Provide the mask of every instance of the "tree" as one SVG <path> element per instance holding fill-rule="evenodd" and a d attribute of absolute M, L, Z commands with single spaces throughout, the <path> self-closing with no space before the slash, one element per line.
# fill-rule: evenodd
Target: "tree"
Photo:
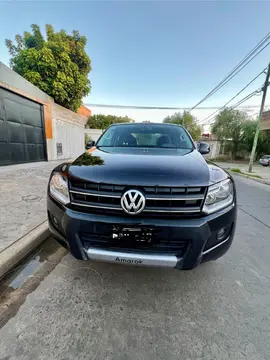
<path fill-rule="evenodd" d="M 88 75 L 91 70 L 91 61 L 85 51 L 86 37 L 80 35 L 78 31 L 73 31 L 71 35 L 62 30 L 56 33 L 51 25 L 46 25 L 46 40 L 43 36 L 38 25 L 31 25 L 32 32 L 25 32 L 23 36 L 19 35 L 15 35 L 16 45 L 10 40 L 6 39 L 5 42 L 11 56 L 10 63 L 12 69 L 46 93 L 54 98 L 55 102 L 71 110 L 76 111 L 80 107 L 83 97 L 89 94 L 91 87 Z"/>
<path fill-rule="evenodd" d="M 249 121 L 244 124 L 243 129 L 242 141 L 245 147 L 248 152 L 251 152 L 252 148 L 257 125 L 257 121 L 255 120 L 253 121 Z M 258 139 L 257 148 L 256 147 L 257 158 L 265 154 L 270 154 L 270 130 L 263 130 L 265 131 L 260 131 Z"/>
<path fill-rule="evenodd" d="M 98 166 L 104 165 L 104 160 L 99 156 L 92 155 L 94 154 L 87 151 L 85 151 L 82 155 L 77 158 L 73 164 L 75 165 L 82 166 L 87 166 L 92 165 L 90 166 L 100 165 Z"/>
<path fill-rule="evenodd" d="M 100 129 L 104 130 L 105 129 L 112 124 L 117 123 L 121 123 L 134 122 L 134 120 L 126 116 L 125 117 L 121 117 L 113 115 L 106 115 L 100 114 L 96 114 L 89 117 L 87 124 L 88 127 L 94 129 Z"/>
<path fill-rule="evenodd" d="M 216 135 L 218 140 L 223 142 L 230 139 L 232 155 L 232 158 L 235 159 L 237 153 L 243 146 L 243 132 L 244 124 L 249 120 L 248 116 L 245 112 L 228 108 L 223 109 L 216 117 L 215 122 L 212 127 L 212 133 Z"/>
<path fill-rule="evenodd" d="M 184 111 L 183 113 L 178 112 L 172 115 L 165 118 L 164 117 L 163 123 L 179 124 L 180 125 L 184 126 L 188 131 L 194 140 L 197 140 L 201 136 L 202 130 L 196 121 L 196 118 L 188 112 Z"/>

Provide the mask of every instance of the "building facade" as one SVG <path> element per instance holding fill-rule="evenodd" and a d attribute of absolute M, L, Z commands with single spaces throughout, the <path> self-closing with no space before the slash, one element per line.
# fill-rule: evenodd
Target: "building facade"
<path fill-rule="evenodd" d="M 52 98 L 19 75 L 0 62 L 0 165 L 6 165 L 20 163 L 61 159 L 65 159 L 78 156 L 84 151 L 84 139 L 85 125 L 89 116 L 91 116 L 91 111 L 87 108 L 83 106 L 76 113 L 56 104 Z"/>

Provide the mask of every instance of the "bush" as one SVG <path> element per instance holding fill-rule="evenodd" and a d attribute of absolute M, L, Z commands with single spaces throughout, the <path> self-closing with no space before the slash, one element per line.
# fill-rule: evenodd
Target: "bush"
<path fill-rule="evenodd" d="M 87 144 L 89 141 L 93 141 L 92 140 L 91 136 L 87 133 L 85 131 L 85 149 Z"/>
<path fill-rule="evenodd" d="M 240 169 L 238 168 L 233 168 L 229 170 L 236 173 L 242 173 Z"/>

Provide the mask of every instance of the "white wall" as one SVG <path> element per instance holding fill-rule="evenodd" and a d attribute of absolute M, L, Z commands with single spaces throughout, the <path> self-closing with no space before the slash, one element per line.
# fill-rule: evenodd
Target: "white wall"
<path fill-rule="evenodd" d="M 13 88 L 19 89 L 19 90 L 25 94 L 21 95 L 31 96 L 39 99 L 45 102 L 52 100 L 52 98 L 44 92 L 25 79 L 17 73 L 1 62 L 0 63 L 0 82 L 4 83 L 8 85 Z M 9 89 L 12 90 L 14 89 Z"/>
<path fill-rule="evenodd" d="M 102 130 L 100 129 L 85 129 L 85 133 L 86 133 L 93 139 L 91 140 L 97 141 L 101 134 L 102 134 Z"/>
<path fill-rule="evenodd" d="M 84 149 L 84 129 L 75 124 L 70 123 L 57 119 L 53 119 L 53 141 L 55 152 L 55 159 L 66 159 L 76 157 L 83 153 Z M 62 143 L 62 155 L 57 155 L 57 143 Z"/>
<path fill-rule="evenodd" d="M 219 156 L 220 146 L 220 145 L 219 141 L 215 140 L 200 140 L 204 142 L 205 142 L 210 145 L 210 153 L 206 155 L 203 156 L 206 158 L 215 158 Z"/>
<path fill-rule="evenodd" d="M 53 139 L 47 142 L 48 151 L 50 147 L 50 160 L 61 159 L 66 159 L 75 158 L 84 152 L 85 148 L 84 137 L 85 129 L 85 125 L 87 121 L 87 117 L 82 116 L 64 108 L 62 106 L 52 103 L 52 119 L 53 135 Z M 57 155 L 57 144 L 62 144 L 62 155 Z"/>

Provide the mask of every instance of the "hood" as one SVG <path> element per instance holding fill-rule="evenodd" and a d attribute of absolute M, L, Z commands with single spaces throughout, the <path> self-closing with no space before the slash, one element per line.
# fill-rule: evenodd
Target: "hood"
<path fill-rule="evenodd" d="M 197 150 L 177 149 L 172 149 L 127 148 L 106 148 L 98 149 L 94 148 L 87 151 L 75 160 L 69 167 L 68 173 L 69 177 L 78 178 L 86 181 L 107 183 L 112 184 L 118 184 L 144 186 L 208 186 L 227 177 L 226 173 L 218 167 L 213 165 L 208 165 L 202 156 Z"/>

